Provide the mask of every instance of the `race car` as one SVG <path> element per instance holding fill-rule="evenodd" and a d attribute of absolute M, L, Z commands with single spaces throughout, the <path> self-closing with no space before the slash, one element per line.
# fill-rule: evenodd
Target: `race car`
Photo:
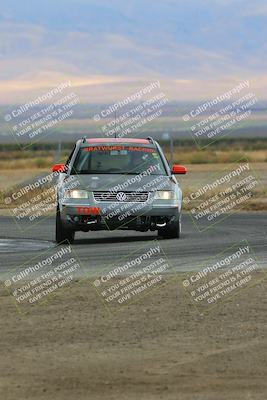
<path fill-rule="evenodd" d="M 133 230 L 142 232 L 155 231 L 163 238 L 179 238 L 181 234 L 182 191 L 176 179 L 175 174 L 186 174 L 187 169 L 179 165 L 174 165 L 170 167 L 158 142 L 149 137 L 145 139 L 115 138 L 85 138 L 78 140 L 65 164 L 56 164 L 53 168 L 53 172 L 58 174 L 57 193 L 56 236 L 56 243 L 67 241 L 73 243 L 76 231 L 86 232 L 100 230 Z"/>

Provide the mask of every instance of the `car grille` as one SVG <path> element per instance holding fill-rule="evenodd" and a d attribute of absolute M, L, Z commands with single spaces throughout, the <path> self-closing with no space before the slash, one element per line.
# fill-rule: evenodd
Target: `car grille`
<path fill-rule="evenodd" d="M 148 200 L 149 194 L 148 192 L 133 192 L 135 191 L 127 192 L 119 192 L 104 191 L 100 192 L 93 192 L 95 201 L 100 202 L 135 202 L 140 203 L 145 202 Z"/>

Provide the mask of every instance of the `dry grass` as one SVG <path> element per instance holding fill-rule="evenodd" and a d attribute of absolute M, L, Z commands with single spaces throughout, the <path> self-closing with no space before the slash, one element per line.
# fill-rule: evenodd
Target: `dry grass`
<path fill-rule="evenodd" d="M 187 148 L 183 149 L 176 149 L 174 156 L 175 163 L 195 165 L 208 164 L 225 164 L 234 162 L 244 157 L 249 161 L 253 163 L 267 162 L 267 150 L 256 150 L 244 152 L 245 151 L 233 150 L 232 151 L 226 150 L 192 150 L 192 148 Z M 29 152 L 12 151 L 8 152 L 1 153 L 0 170 L 10 170 L 38 168 L 39 169 L 49 168 L 53 165 L 55 156 L 54 152 L 44 151 L 33 151 Z M 66 160 L 68 153 L 65 151 L 62 155 L 62 163 Z M 171 158 L 167 148 L 165 150 L 166 155 L 169 160 Z"/>
<path fill-rule="evenodd" d="M 46 168 L 50 169 L 54 163 L 55 159 L 55 152 L 53 151 L 35 150 L 37 151 L 31 150 L 33 151 L 2 151 L 0 154 L 0 171 L 3 170 L 16 169 L 14 170 L 23 169 L 42 169 Z M 64 151 L 62 154 L 62 162 L 66 161 L 69 151 Z"/>
<path fill-rule="evenodd" d="M 202 186 L 210 182 L 216 176 L 220 176 L 224 170 L 229 171 L 231 167 L 230 164 L 205 164 L 193 165 L 187 164 L 188 174 L 177 176 L 177 178 L 183 190 L 184 198 Z M 12 188 L 16 186 L 23 186 L 23 182 L 41 173 L 49 173 L 50 169 L 36 169 L 26 170 L 21 169 L 13 170 L 6 170 L 2 171 L 0 179 L 0 207 L 2 210 L 8 208 L 4 202 L 4 198 L 12 192 Z M 245 202 L 243 209 L 246 210 L 267 210 L 267 199 L 266 195 L 267 179 L 267 163 L 256 163 L 252 165 L 254 173 L 261 184 L 255 188 L 255 193 L 252 200 Z M 36 196 L 41 193 L 43 200 L 46 196 L 45 190 L 35 190 L 30 192 L 30 197 Z M 189 206 L 184 205 L 184 210 L 189 210 L 199 205 L 199 201 L 190 202 Z M 20 201 L 17 201 L 15 205 L 20 206 Z M 29 200 L 29 199 L 23 196 L 23 201 Z M 202 201 L 206 199 L 201 196 Z M 212 195 L 209 191 L 209 197 Z M 214 189 L 213 196 L 216 192 Z M 49 192 L 47 195 L 52 195 Z M 14 208 L 14 203 L 11 204 Z"/>
<path fill-rule="evenodd" d="M 48 171 L 47 169 L 39 169 L 35 167 L 36 168 L 19 169 L 21 168 L 11 169 L 2 169 L 0 175 L 0 190 L 1 192 L 6 191 L 15 186 L 19 185 L 35 176 Z"/>
<path fill-rule="evenodd" d="M 52 157 L 37 157 L 39 158 L 23 159 L 15 159 L 0 161 L 0 169 L 2 174 L 2 170 L 6 170 L 29 169 L 41 169 L 48 168 L 52 165 L 54 161 Z"/>
<path fill-rule="evenodd" d="M 186 165 L 188 169 L 188 174 L 186 175 L 177 176 L 179 183 L 183 190 L 184 199 L 191 193 L 196 191 L 208 183 L 210 183 L 218 177 L 222 176 L 224 171 L 229 172 L 233 166 L 233 162 L 228 164 L 214 164 Z M 253 190 L 253 198 L 242 205 L 242 209 L 248 211 L 258 211 L 267 210 L 267 194 L 266 190 L 267 186 L 267 163 L 254 163 L 250 164 L 252 176 L 253 174 L 259 183 Z M 184 204 L 184 209 L 189 210 L 199 205 L 201 201 L 195 200 L 190 202 L 188 206 Z M 208 193 L 209 198 L 219 193 L 219 191 L 214 190 Z M 203 201 L 208 198 L 202 195 L 200 200 Z M 227 186 L 219 188 L 221 190 L 226 189 Z"/>
<path fill-rule="evenodd" d="M 184 149 L 180 150 L 176 150 L 174 156 L 175 162 L 182 164 L 225 164 L 234 162 L 240 159 L 245 157 L 248 161 L 253 162 L 267 162 L 267 150 L 263 150 L 249 151 L 245 152 L 236 150 L 231 151 L 213 150 L 199 150 Z M 167 158 L 169 159 L 170 155 L 168 151 L 166 151 Z"/>

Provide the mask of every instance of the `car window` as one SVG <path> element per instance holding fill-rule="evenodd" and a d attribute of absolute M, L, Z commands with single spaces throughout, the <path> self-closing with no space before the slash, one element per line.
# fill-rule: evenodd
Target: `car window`
<path fill-rule="evenodd" d="M 151 175 L 166 175 L 166 171 L 160 156 L 156 148 L 152 148 L 133 146 L 91 146 L 82 148 L 78 153 L 71 173 L 74 174 L 141 174 L 149 168 L 153 169 Z"/>

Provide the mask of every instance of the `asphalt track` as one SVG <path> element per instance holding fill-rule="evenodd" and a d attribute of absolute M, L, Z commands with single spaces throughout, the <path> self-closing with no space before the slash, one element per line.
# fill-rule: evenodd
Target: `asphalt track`
<path fill-rule="evenodd" d="M 260 266 L 267 268 L 267 213 L 257 212 L 253 213 L 238 213 L 230 216 L 220 223 L 203 232 L 199 232 L 193 223 L 189 214 L 183 214 L 183 233 L 181 239 L 160 240 L 160 244 L 170 262 L 176 271 L 187 271 L 201 268 L 206 260 L 221 253 L 236 243 L 247 240 L 257 256 Z M 113 262 L 122 257 L 126 257 L 137 249 L 150 244 L 153 240 L 157 239 L 156 233 L 142 233 L 131 231 L 102 231 L 98 232 L 77 233 L 73 247 L 88 274 L 96 274 L 105 265 Z M 39 254 L 55 247 L 54 237 L 55 223 L 54 218 L 50 217 L 40 221 L 25 232 L 20 231 L 11 217 L 0 217 L 1 232 L 0 237 L 0 278 L 20 266 L 25 262 Z"/>

